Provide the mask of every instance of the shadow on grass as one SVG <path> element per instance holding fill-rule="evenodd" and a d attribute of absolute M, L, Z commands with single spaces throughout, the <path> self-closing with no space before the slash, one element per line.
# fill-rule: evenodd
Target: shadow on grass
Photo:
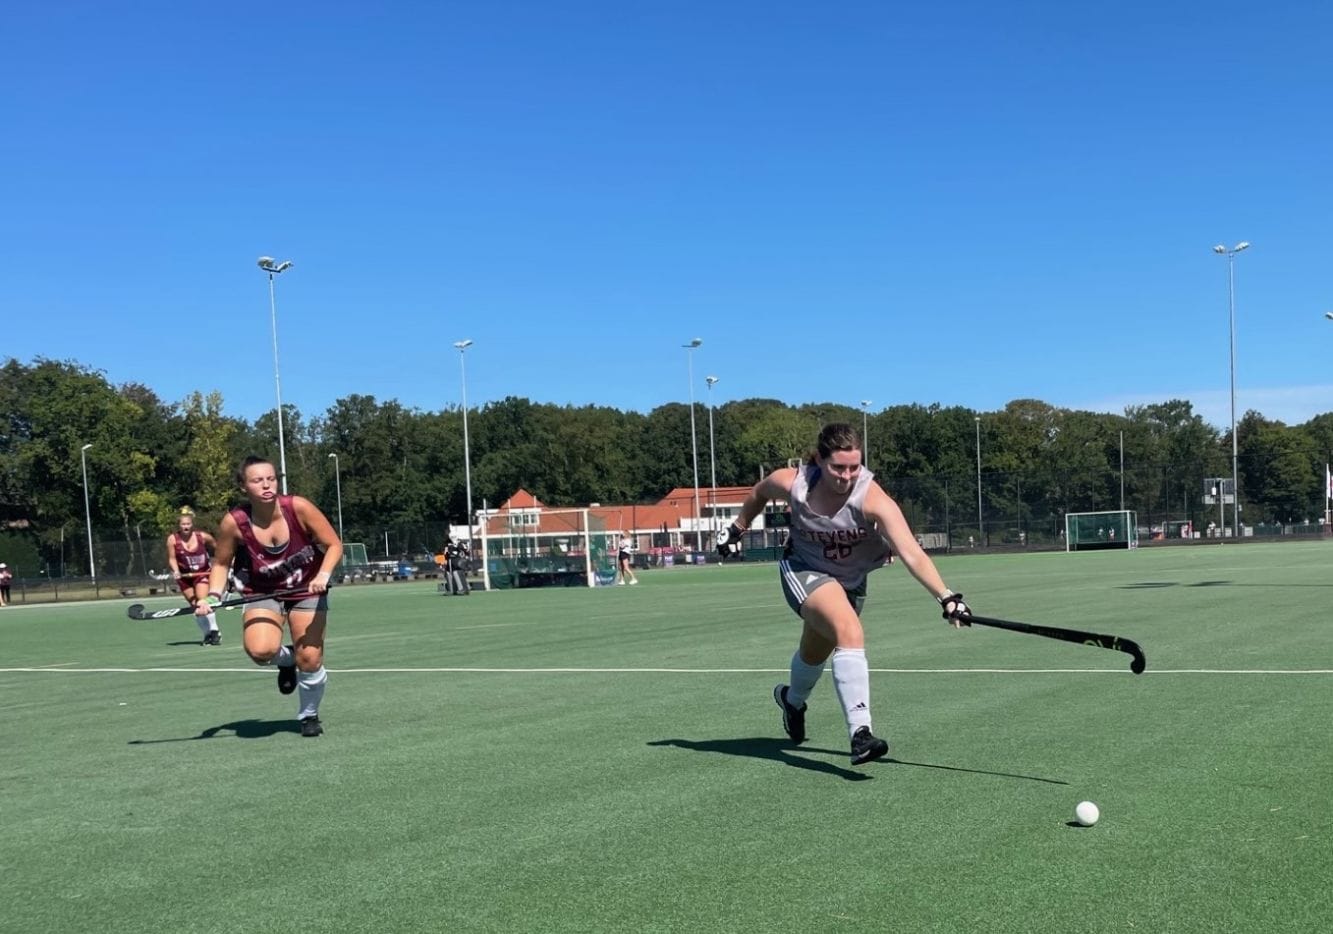
<path fill-rule="evenodd" d="M 771 760 L 790 766 L 829 774 L 853 781 L 861 781 L 873 777 L 867 773 L 843 768 L 834 764 L 794 754 L 798 752 L 826 755 L 847 756 L 847 751 L 802 746 L 794 748 L 788 740 L 770 737 L 744 738 L 695 741 L 680 739 L 650 741 L 649 746 L 669 746 L 691 750 Z M 1060 785 L 1069 785 L 1065 781 L 1046 777 L 909 761 L 888 757 L 880 762 L 903 766 L 1008 778 Z"/>
<path fill-rule="evenodd" d="M 1014 773 L 966 768 L 936 764 L 906 761 L 890 757 L 883 761 L 905 766 L 967 773 L 1017 779 L 1059 785 L 1069 785 L 1064 780 Z"/>
<path fill-rule="evenodd" d="M 173 641 L 164 644 L 167 646 L 201 646 L 204 644 L 199 640 L 184 640 L 182 641 Z"/>
<path fill-rule="evenodd" d="M 840 767 L 834 764 L 794 754 L 798 748 L 792 746 L 789 740 L 770 737 L 750 737 L 744 738 L 694 741 L 682 739 L 671 739 L 648 742 L 649 746 L 668 746 L 698 751 L 770 760 L 789 766 L 830 774 L 850 781 L 863 781 L 872 778 L 869 774 Z M 848 750 L 834 750 L 809 747 L 799 747 L 801 752 L 834 755 L 845 757 L 849 756 Z"/>
<path fill-rule="evenodd" d="M 1154 589 L 1178 586 L 1197 587 L 1235 586 L 1234 582 L 1229 580 L 1210 580 L 1184 584 L 1177 582 L 1137 582 L 1120 586 L 1119 589 Z M 1249 584 L 1243 584 L 1237 586 L 1291 586 L 1284 584 L 1259 585 Z M 1302 586 L 1318 586 L 1325 587 L 1333 585 L 1325 584 L 1307 584 Z"/>
<path fill-rule="evenodd" d="M 129 740 L 127 745 L 145 745 L 225 738 L 254 739 L 266 738 L 285 733 L 300 734 L 300 723 L 295 720 L 281 720 L 267 721 L 251 719 L 227 723 L 208 728 L 194 736 L 146 740 Z"/>

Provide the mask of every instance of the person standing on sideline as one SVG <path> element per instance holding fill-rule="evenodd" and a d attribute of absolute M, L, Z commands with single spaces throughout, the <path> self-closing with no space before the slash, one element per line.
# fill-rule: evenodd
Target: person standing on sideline
<path fill-rule="evenodd" d="M 742 534 L 770 500 L 787 499 L 791 508 L 791 528 L 779 570 L 784 597 L 804 622 L 798 648 L 791 661 L 789 683 L 776 686 L 772 696 L 782 712 L 784 730 L 794 744 L 805 741 L 806 702 L 831 655 L 834 689 L 843 708 L 851 741 L 851 764 L 858 765 L 888 755 L 888 742 L 872 733 L 868 666 L 860 614 L 866 594 L 866 577 L 870 571 L 887 563 L 895 551 L 909 571 L 942 606 L 944 618 L 957 627 L 965 625 L 968 609 L 960 594 L 947 589 L 932 560 L 919 545 L 897 503 L 876 483 L 870 470 L 863 468 L 861 440 L 856 430 L 847 424 L 829 424 L 819 433 L 816 449 L 800 467 L 777 469 L 754 486 L 730 527 L 718 534 L 717 547 L 724 557 L 736 552 Z"/>
<path fill-rule="evenodd" d="M 210 562 L 210 553 L 216 549 L 216 542 L 210 534 L 194 529 L 194 510 L 188 505 L 180 508 L 177 529 L 166 537 L 166 552 L 169 565 L 181 594 L 193 608 L 208 596 Z M 203 645 L 221 645 L 221 636 L 215 613 L 211 611 L 203 616 L 195 616 L 201 631 Z"/>
<path fill-rule="evenodd" d="M 622 530 L 619 537 L 617 560 L 617 585 L 625 585 L 627 581 L 631 585 L 635 585 L 639 582 L 632 568 L 632 556 L 637 547 L 635 539 L 627 534 Z"/>
<path fill-rule="evenodd" d="M 6 563 L 0 562 L 0 607 L 8 605 L 11 601 L 11 597 L 10 593 L 13 575 Z"/>
<path fill-rule="evenodd" d="M 455 540 L 447 532 L 444 550 L 444 566 L 446 577 L 446 592 L 452 595 L 470 595 L 470 588 L 466 579 L 469 572 L 470 553 L 465 542 Z"/>
<path fill-rule="evenodd" d="M 220 523 L 207 596 L 195 612 L 201 615 L 220 603 L 229 568 L 235 560 L 235 575 L 243 595 L 267 595 L 271 597 L 244 606 L 243 648 L 257 665 L 277 667 L 279 693 L 290 694 L 299 687 L 298 719 L 302 736 L 317 737 L 324 731 L 318 714 L 327 679 L 323 663 L 329 582 L 342 557 L 343 546 L 325 515 L 304 497 L 280 495 L 273 465 L 266 459 L 250 455 L 242 462 L 237 477 L 248 503 L 229 512 Z M 285 646 L 282 638 L 284 619 L 292 641 Z"/>

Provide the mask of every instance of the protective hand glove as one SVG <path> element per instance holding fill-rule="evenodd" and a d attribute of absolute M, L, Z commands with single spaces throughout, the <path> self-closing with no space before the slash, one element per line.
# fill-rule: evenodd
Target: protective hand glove
<path fill-rule="evenodd" d="M 719 531 L 716 538 L 716 548 L 719 554 L 724 560 L 739 553 L 741 549 L 741 543 L 744 530 L 733 524 Z"/>
<path fill-rule="evenodd" d="M 943 619 L 952 623 L 956 626 L 970 625 L 966 618 L 970 613 L 970 609 L 964 601 L 961 593 L 950 591 L 937 599 L 943 610 Z"/>

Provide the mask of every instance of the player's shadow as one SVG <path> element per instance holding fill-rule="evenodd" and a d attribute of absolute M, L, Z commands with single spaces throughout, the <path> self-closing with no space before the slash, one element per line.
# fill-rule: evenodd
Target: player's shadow
<path fill-rule="evenodd" d="M 697 751 L 710 752 L 776 761 L 789 766 L 829 774 L 851 781 L 864 781 L 873 777 L 868 774 L 843 768 L 831 763 L 794 754 L 799 747 L 793 747 L 789 740 L 767 737 L 748 737 L 744 738 L 694 741 L 682 739 L 669 739 L 648 742 L 650 746 L 669 746 Z M 848 751 L 801 746 L 799 752 L 843 756 L 848 756 Z"/>
<path fill-rule="evenodd" d="M 198 640 L 183 640 L 181 641 L 173 641 L 164 644 L 167 646 L 195 646 L 197 647 L 203 645 L 202 641 Z"/>
<path fill-rule="evenodd" d="M 285 733 L 300 734 L 300 724 L 294 720 L 274 720 L 270 721 L 251 719 L 227 723 L 205 729 L 199 734 L 194 736 L 145 740 L 130 740 L 127 745 L 146 745 L 226 738 L 249 739 L 262 739 Z"/>

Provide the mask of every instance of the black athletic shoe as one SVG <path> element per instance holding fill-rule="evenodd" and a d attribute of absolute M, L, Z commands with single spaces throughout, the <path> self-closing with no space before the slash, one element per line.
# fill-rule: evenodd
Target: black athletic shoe
<path fill-rule="evenodd" d="M 203 644 L 214 646 L 221 645 L 221 637 L 220 630 L 215 630 L 208 633 L 204 636 Z"/>
<path fill-rule="evenodd" d="M 293 664 L 289 666 L 278 666 L 277 682 L 280 693 L 285 695 L 290 694 L 297 688 L 297 671 L 295 663 L 293 646 L 287 646 L 293 653 Z"/>
<path fill-rule="evenodd" d="M 887 741 L 873 735 L 868 727 L 862 726 L 854 732 L 851 742 L 851 764 L 860 765 L 886 756 L 890 750 Z"/>
<path fill-rule="evenodd" d="M 776 685 L 773 691 L 773 698 L 782 711 L 783 729 L 794 744 L 800 744 L 806 740 L 805 721 L 806 705 L 802 704 L 799 709 L 791 705 L 786 700 L 788 689 L 787 685 Z"/>
<path fill-rule="evenodd" d="M 300 726 L 300 732 L 303 737 L 318 737 L 324 732 L 318 715 L 299 720 Z"/>

